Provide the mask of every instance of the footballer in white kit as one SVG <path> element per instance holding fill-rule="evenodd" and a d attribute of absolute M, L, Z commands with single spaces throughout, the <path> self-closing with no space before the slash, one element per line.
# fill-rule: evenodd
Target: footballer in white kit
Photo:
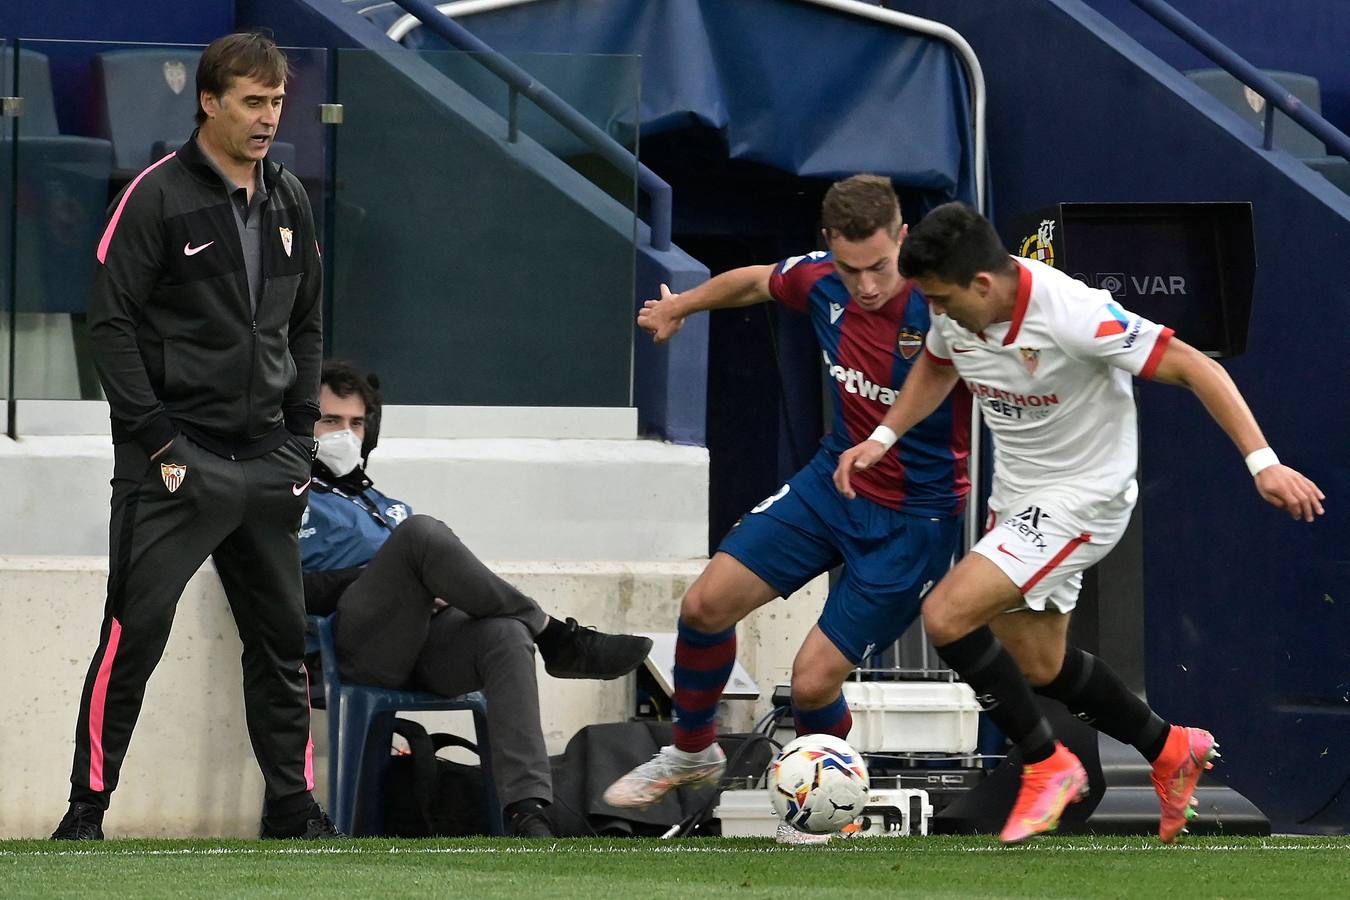
<path fill-rule="evenodd" d="M 994 562 L 1020 589 L 1029 608 L 1043 610 L 1050 602 L 1063 613 L 1074 609 L 1084 570 L 1104 557 L 1123 534 L 1136 498 L 1137 428 L 1131 377 L 1150 378 L 1173 331 L 1123 309 L 1107 291 L 1094 289 L 1038 261 L 1018 259 L 1019 283 L 1013 318 L 972 333 L 946 315 L 934 315 L 924 348 L 936 363 L 955 366 L 994 436 L 994 475 L 988 534 L 972 549 Z"/>
<path fill-rule="evenodd" d="M 1217 757 L 1218 742 L 1206 729 L 1167 722 L 1102 660 L 1068 641 L 1068 627 L 1085 569 L 1105 555 L 1122 535 L 1136 498 L 1137 431 L 1131 377 L 1151 378 L 1190 389 L 1242 454 L 1261 498 L 1300 521 L 1311 522 L 1323 513 L 1321 490 L 1300 472 L 1280 463 L 1227 371 L 1163 327 L 1126 311 L 1105 291 L 1094 290 L 1041 263 L 1011 258 L 989 221 L 964 203 L 947 203 L 933 210 L 911 230 L 897 258 L 900 272 L 920 286 L 933 314 L 924 354 L 872 436 L 840 454 L 833 481 L 844 497 L 854 497 L 850 476 L 873 465 L 961 380 L 968 388 L 995 437 L 991 530 L 927 594 L 920 614 L 939 657 L 974 689 L 986 713 L 1022 754 L 1019 794 L 999 837 L 1012 844 L 1055 829 L 1066 806 L 1088 794 L 1089 776 L 1074 752 L 1058 741 L 1035 696 L 1061 701 L 1079 720 L 1135 749 L 1151 764 L 1152 782 L 1160 804 L 1159 839 L 1175 841 L 1194 814 L 1194 793 L 1202 773 Z"/>

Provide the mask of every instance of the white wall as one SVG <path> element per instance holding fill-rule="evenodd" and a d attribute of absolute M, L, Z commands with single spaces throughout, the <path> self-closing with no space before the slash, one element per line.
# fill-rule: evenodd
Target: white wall
<path fill-rule="evenodd" d="M 379 489 L 447 522 L 480 557 L 500 559 L 623 560 L 681 560 L 707 554 L 708 455 L 706 449 L 641 440 L 468 438 L 464 439 L 385 438 L 373 456 L 370 473 Z M 6 515 L 0 518 L 0 554 L 106 555 L 112 454 L 109 438 L 101 435 L 40 435 L 0 441 L 0 483 L 6 486 Z"/>
<path fill-rule="evenodd" d="M 105 825 L 109 836 L 255 836 L 263 788 L 244 725 L 239 662 L 240 644 L 216 577 L 208 566 L 193 579 L 182 599 L 166 654 L 149 684 L 144 706 Z M 0 838 L 35 837 L 49 833 L 64 811 L 79 694 L 101 621 L 107 572 L 101 557 L 44 558 L 0 556 L 0 681 L 0 773 Z M 702 569 L 703 560 L 673 562 L 498 562 L 490 565 L 559 617 L 570 615 L 604 630 L 673 630 L 680 596 Z M 818 615 L 827 589 L 823 576 L 791 599 L 777 601 L 748 618 L 739 630 L 739 658 L 762 687 L 760 701 L 725 701 L 724 726 L 742 731 L 766 710 L 772 686 L 787 679 L 796 648 Z M 631 677 L 612 682 L 558 681 L 545 676 L 539 667 L 545 735 L 550 753 L 560 753 L 569 738 L 586 723 L 623 720 L 631 713 Z M 321 797 L 326 780 L 326 724 L 318 711 L 312 728 L 316 746 L 316 776 Z M 463 713 L 418 716 L 438 730 L 468 731 Z"/>

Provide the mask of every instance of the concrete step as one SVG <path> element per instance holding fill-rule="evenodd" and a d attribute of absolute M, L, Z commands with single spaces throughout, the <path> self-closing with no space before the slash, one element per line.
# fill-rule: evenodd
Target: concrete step
<path fill-rule="evenodd" d="M 619 560 L 678 560 L 707 555 L 708 457 L 706 449 L 637 439 L 520 437 L 459 439 L 385 436 L 373 456 L 370 472 L 380 490 L 448 523 L 479 556 L 501 559 Z M 9 513 L 0 524 L 0 552 L 15 554 L 106 554 L 112 451 L 108 436 L 95 434 L 40 434 L 0 440 L 0 483 L 6 484 Z"/>

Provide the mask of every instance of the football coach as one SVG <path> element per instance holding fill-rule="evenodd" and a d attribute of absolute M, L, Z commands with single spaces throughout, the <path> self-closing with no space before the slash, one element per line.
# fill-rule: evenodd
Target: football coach
<path fill-rule="evenodd" d="M 289 62 L 270 37 L 239 32 L 218 39 L 203 52 L 197 72 L 197 129 L 186 143 L 137 175 L 116 199 L 96 252 L 98 264 L 88 319 L 95 361 L 110 408 L 114 449 L 108 591 L 99 640 L 86 677 L 78 713 L 69 810 L 51 837 L 77 840 L 102 839 L 102 824 L 143 700 L 145 684 L 164 651 L 180 593 L 208 556 L 214 560 L 242 640 L 243 687 L 248 731 L 265 783 L 262 837 L 331 837 L 337 832 L 314 800 L 306 675 L 302 666 L 304 613 L 297 531 L 309 487 L 321 359 L 321 268 L 311 207 L 298 179 L 268 158 L 285 98 Z"/>

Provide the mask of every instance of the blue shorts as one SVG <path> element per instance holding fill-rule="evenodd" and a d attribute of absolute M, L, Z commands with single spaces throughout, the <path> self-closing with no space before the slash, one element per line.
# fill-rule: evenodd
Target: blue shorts
<path fill-rule="evenodd" d="M 959 541 L 961 516 L 934 517 L 898 512 L 861 497 L 850 501 L 839 494 L 832 481 L 833 462 L 826 454 L 819 454 L 777 492 L 747 513 L 721 543 L 719 550 L 731 555 L 786 598 L 817 576 L 843 563 L 843 572 L 831 590 L 818 623 L 822 631 L 845 656 L 856 664 L 896 641 L 918 615 L 923 594 L 948 571 Z"/>

